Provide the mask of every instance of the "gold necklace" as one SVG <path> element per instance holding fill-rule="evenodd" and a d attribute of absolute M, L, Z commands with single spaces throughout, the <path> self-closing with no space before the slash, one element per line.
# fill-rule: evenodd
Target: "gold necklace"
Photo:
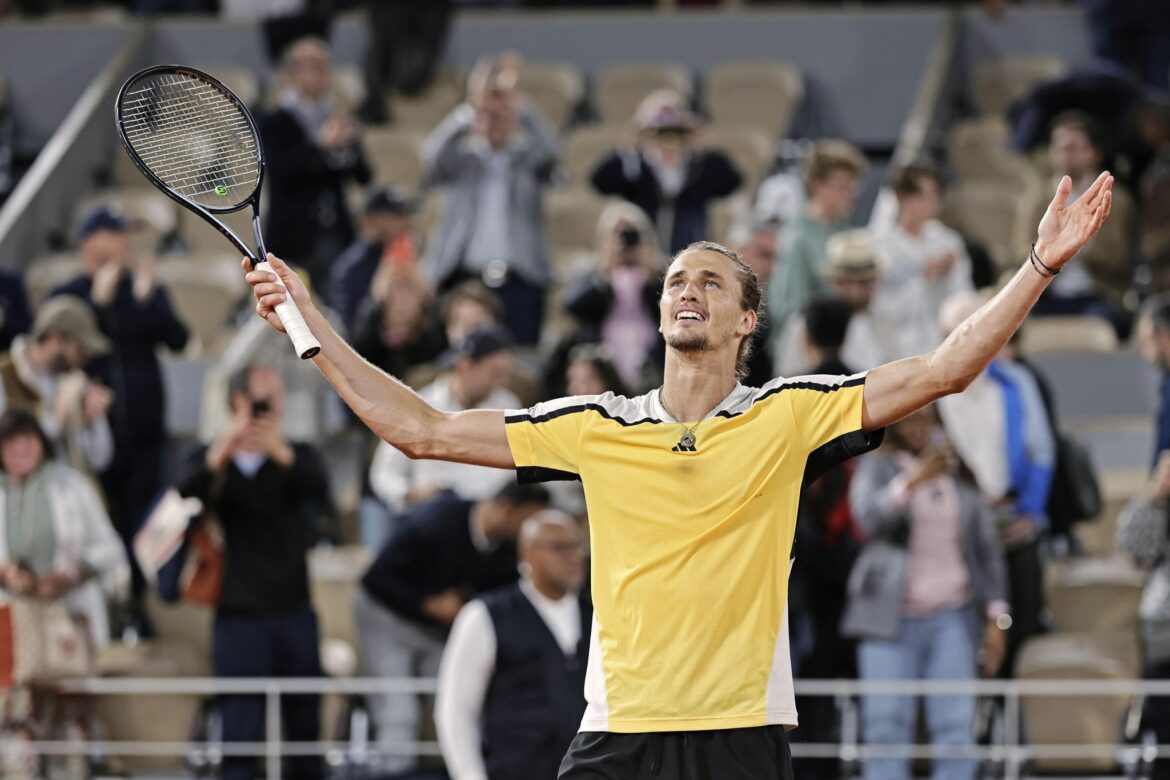
<path fill-rule="evenodd" d="M 697 440 L 696 433 L 697 429 L 702 422 L 702 420 L 697 421 L 693 427 L 689 426 L 675 415 L 666 404 L 662 390 L 660 388 L 659 395 L 659 400 L 664 410 L 680 424 L 684 427 L 678 443 L 673 449 L 679 451 L 696 451 L 696 444 Z"/>

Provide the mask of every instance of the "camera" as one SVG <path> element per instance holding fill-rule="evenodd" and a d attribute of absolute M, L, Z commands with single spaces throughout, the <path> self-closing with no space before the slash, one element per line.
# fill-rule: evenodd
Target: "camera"
<path fill-rule="evenodd" d="M 263 416 L 269 413 L 271 409 L 270 402 L 266 399 L 253 399 L 251 405 L 252 417 L 258 417 Z"/>
<path fill-rule="evenodd" d="M 639 246 L 641 242 L 641 235 L 638 229 L 632 226 L 628 226 L 621 229 L 618 234 L 620 245 L 623 250 L 633 249 Z"/>

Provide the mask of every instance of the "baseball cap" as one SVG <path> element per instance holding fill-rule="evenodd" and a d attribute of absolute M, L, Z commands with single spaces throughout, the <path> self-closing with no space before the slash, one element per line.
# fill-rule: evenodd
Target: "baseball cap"
<path fill-rule="evenodd" d="M 478 361 L 498 352 L 511 349 L 513 345 L 513 340 L 508 330 L 501 326 L 479 327 L 469 333 L 462 339 L 447 350 L 443 357 L 443 364 L 452 366 L 458 357 L 467 357 L 474 361 Z"/>
<path fill-rule="evenodd" d="M 403 190 L 394 186 L 374 187 L 367 196 L 364 211 L 368 213 L 387 213 L 403 215 L 411 214 L 415 211 L 416 205 L 413 200 L 407 196 Z"/>
<path fill-rule="evenodd" d="M 863 230 L 852 230 L 832 235 L 826 246 L 826 261 L 825 272 L 827 277 L 864 278 L 879 276 L 888 266 L 888 260 L 876 247 L 867 231 Z"/>
<path fill-rule="evenodd" d="M 666 104 L 660 107 L 655 113 L 651 115 L 646 123 L 647 129 L 663 132 L 689 132 L 692 128 L 692 120 L 689 114 L 673 105 Z"/>
<path fill-rule="evenodd" d="M 130 222 L 116 209 L 107 205 L 99 205 L 89 210 L 81 220 L 78 230 L 78 241 L 82 241 L 93 233 L 103 229 L 116 232 L 127 232 L 130 228 Z"/>
<path fill-rule="evenodd" d="M 82 299 L 72 296 L 58 296 L 49 299 L 42 304 L 32 325 L 31 334 L 34 339 L 39 339 L 48 332 L 54 332 L 79 343 L 91 357 L 109 353 L 111 345 L 109 339 L 100 332 L 95 316 L 90 308 Z"/>

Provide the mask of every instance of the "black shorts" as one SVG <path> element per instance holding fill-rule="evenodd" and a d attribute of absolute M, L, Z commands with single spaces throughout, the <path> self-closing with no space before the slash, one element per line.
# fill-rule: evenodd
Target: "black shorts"
<path fill-rule="evenodd" d="M 576 734 L 561 765 L 557 780 L 641 780 L 645 778 L 660 778 L 672 780 L 793 780 L 788 740 L 783 725 L 751 728 L 699 731 L 625 734 L 605 732 L 583 732 Z"/>

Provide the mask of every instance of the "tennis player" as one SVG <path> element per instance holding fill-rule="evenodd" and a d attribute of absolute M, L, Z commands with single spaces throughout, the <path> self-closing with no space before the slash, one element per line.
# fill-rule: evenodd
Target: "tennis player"
<path fill-rule="evenodd" d="M 586 680 L 587 713 L 559 771 L 561 780 L 648 778 L 731 780 L 792 777 L 785 730 L 797 724 L 789 659 L 785 610 L 790 554 L 801 484 L 821 468 L 877 446 L 883 428 L 944 395 L 964 390 L 1007 342 L 1053 277 L 1094 235 L 1110 210 L 1113 177 L 1104 172 L 1086 192 L 1069 204 L 1071 181 L 1064 177 L 1039 227 L 1037 243 L 1011 281 L 934 351 L 852 376 L 778 378 L 755 390 L 736 382 L 759 317 L 761 290 L 753 273 L 729 249 L 703 241 L 680 252 L 667 270 L 660 303 L 660 328 L 668 344 L 663 386 L 636 399 L 603 395 L 559 399 L 524 410 L 439 413 L 402 384 L 365 362 L 333 331 L 297 279 L 278 258 L 271 261 L 323 348 L 314 362 L 370 429 L 408 455 L 516 469 L 521 480 L 581 479 L 584 485 L 591 527 L 594 617 Z M 274 308 L 285 295 L 270 272 L 250 272 L 259 314 L 280 330 Z"/>

